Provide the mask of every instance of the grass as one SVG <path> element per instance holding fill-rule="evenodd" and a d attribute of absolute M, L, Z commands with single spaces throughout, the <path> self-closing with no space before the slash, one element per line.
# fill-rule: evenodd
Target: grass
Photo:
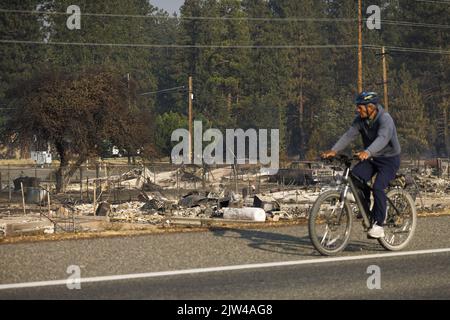
<path fill-rule="evenodd" d="M 0 162 L 0 166 L 11 165 L 35 165 L 35 161 L 30 159 L 1 159 Z"/>
<path fill-rule="evenodd" d="M 195 226 L 173 225 L 137 225 L 131 228 L 129 224 L 117 224 L 117 225 L 105 223 L 102 227 L 106 227 L 104 231 L 88 232 L 46 234 L 9 237 L 0 237 L 0 246 L 5 244 L 24 243 L 31 243 L 45 241 L 78 240 L 89 239 L 124 237 L 131 237 L 149 235 L 172 233 L 205 232 L 219 228 L 246 229 L 263 229 L 273 227 L 283 227 L 297 225 L 305 225 L 306 219 L 295 221 L 274 222 L 258 223 L 228 223 L 224 222 L 211 225 Z"/>

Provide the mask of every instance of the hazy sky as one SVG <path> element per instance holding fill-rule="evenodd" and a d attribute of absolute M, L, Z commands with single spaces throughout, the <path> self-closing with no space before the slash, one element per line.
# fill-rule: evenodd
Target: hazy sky
<path fill-rule="evenodd" d="M 184 2 L 184 0 L 150 0 L 150 3 L 160 8 L 165 10 L 171 14 L 174 12 L 175 12 L 179 13 L 179 9 L 180 7 Z"/>

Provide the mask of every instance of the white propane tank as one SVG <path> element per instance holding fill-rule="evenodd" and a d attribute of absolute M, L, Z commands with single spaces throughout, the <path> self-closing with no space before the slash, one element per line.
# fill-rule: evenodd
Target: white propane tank
<path fill-rule="evenodd" d="M 231 208 L 227 207 L 222 209 L 223 211 L 223 218 L 225 219 L 244 220 L 250 220 L 260 222 L 264 222 L 266 219 L 266 215 L 265 211 L 261 208 L 248 207 L 240 208 Z"/>

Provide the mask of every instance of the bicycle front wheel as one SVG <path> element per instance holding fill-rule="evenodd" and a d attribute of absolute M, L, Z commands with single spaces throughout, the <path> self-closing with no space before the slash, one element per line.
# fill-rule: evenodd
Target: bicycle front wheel
<path fill-rule="evenodd" d="M 314 247 L 323 255 L 334 255 L 344 250 L 348 243 L 351 234 L 352 216 L 350 205 L 345 201 L 342 207 L 340 200 L 340 192 L 335 190 L 330 190 L 322 194 L 318 197 L 311 210 L 309 218 L 309 236 Z"/>
<path fill-rule="evenodd" d="M 409 193 L 400 189 L 393 189 L 387 193 L 387 197 L 391 200 L 387 204 L 387 215 L 384 227 L 385 237 L 378 239 L 379 243 L 386 249 L 392 251 L 396 251 L 404 249 L 410 242 L 415 232 L 417 221 L 417 214 L 414 201 Z"/>

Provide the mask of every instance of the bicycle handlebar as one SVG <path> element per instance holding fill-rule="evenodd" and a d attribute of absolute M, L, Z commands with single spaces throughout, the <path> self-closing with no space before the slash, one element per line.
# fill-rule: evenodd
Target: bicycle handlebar
<path fill-rule="evenodd" d="M 333 157 L 326 158 L 322 158 L 322 162 L 323 161 L 331 163 L 335 161 L 336 161 L 347 166 L 348 167 L 350 167 L 352 163 L 356 161 L 360 161 L 360 160 L 357 154 L 353 154 L 351 157 L 344 154 L 340 154 Z"/>

